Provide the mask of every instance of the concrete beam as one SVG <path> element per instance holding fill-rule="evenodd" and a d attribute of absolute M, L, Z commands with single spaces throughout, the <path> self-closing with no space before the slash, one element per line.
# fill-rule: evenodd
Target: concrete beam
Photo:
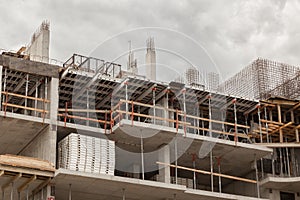
<path fill-rule="evenodd" d="M 13 70 L 27 73 L 37 75 L 59 78 L 59 71 L 60 67 L 57 65 L 53 65 L 45 63 L 27 60 L 26 60 L 19 58 L 2 55 L 0 55 L 0 65 Z"/>

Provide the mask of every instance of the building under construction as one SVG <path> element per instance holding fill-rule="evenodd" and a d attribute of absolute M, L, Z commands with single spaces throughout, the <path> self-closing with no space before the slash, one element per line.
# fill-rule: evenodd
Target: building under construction
<path fill-rule="evenodd" d="M 0 59 L 0 181 L 2 200 L 27 199 L 43 200 L 47 199 L 92 200 L 152 200 L 249 199 L 300 200 L 300 146 L 299 139 L 300 117 L 299 84 L 293 84 L 299 77 L 299 68 L 270 61 L 259 59 L 232 78 L 219 86 L 224 92 L 217 92 L 206 87 L 196 87 L 178 82 L 159 82 L 155 80 L 155 55 L 154 38 L 149 39 L 147 43 L 149 50 L 146 60 L 151 68 L 146 77 L 134 75 L 135 70 L 124 74 L 120 64 L 95 58 L 74 54 L 62 64 L 57 63 L 48 58 L 49 48 L 49 23 L 45 22 L 35 34 L 30 46 L 21 49 L 17 52 L 2 52 Z M 133 60 L 129 60 L 129 68 Z"/>

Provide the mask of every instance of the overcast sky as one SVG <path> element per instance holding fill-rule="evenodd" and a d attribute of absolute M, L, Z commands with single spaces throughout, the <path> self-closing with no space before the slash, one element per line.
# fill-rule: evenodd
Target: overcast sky
<path fill-rule="evenodd" d="M 300 57 L 299 53 L 300 47 L 300 2 L 296 0 L 251 0 L 247 1 L 235 0 L 191 0 L 187 1 L 161 0 L 136 0 L 130 1 L 108 0 L 91 0 L 87 1 L 79 0 L 0 0 L 1 11 L 0 26 L 0 48 L 11 50 L 16 50 L 21 46 L 29 42 L 32 34 L 45 18 L 50 21 L 51 37 L 50 57 L 58 60 L 65 61 L 74 53 L 89 55 L 111 36 L 137 28 L 144 27 L 160 27 L 177 31 L 194 39 L 206 51 L 223 75 L 227 77 L 232 75 L 258 57 L 266 58 L 295 65 L 300 65 Z M 155 46 L 163 45 L 165 40 L 158 37 Z M 139 42 L 132 38 L 133 49 Z M 198 60 L 196 65 L 206 65 Z M 177 43 L 178 49 L 186 48 Z M 191 53 L 196 54 L 193 50 L 187 48 Z"/>

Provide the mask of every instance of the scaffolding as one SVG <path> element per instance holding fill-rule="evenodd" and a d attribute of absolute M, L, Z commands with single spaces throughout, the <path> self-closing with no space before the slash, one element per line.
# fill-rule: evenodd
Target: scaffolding
<path fill-rule="evenodd" d="M 264 59 L 259 58 L 248 66 L 238 73 L 220 85 L 218 90 L 225 93 L 233 95 L 240 96 L 252 99 L 266 99 L 268 96 L 269 91 L 270 91 L 294 77 L 300 71 L 299 67 L 294 66 Z M 284 96 L 281 92 L 276 94 L 280 96 Z"/>

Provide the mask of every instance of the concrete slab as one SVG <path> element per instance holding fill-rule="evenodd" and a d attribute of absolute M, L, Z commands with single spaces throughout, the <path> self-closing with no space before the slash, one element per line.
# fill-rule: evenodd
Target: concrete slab
<path fill-rule="evenodd" d="M 213 158 L 215 163 L 217 162 L 216 158 L 221 158 L 221 171 L 225 174 L 237 176 L 244 176 L 248 173 L 253 170 L 253 162 L 256 155 L 257 160 L 273 152 L 272 149 L 254 144 L 238 143 L 237 144 L 233 141 L 226 140 L 188 133 L 185 136 L 181 129 L 177 135 L 178 157 L 179 155 L 178 165 L 186 166 L 193 168 L 193 164 L 192 160 L 194 154 L 197 156 L 196 161 L 196 168 L 210 171 L 210 162 L 209 153 L 211 149 L 213 152 Z M 174 139 L 176 136 L 176 128 L 168 127 L 157 125 L 152 125 L 135 121 L 133 127 L 130 120 L 121 120 L 121 126 L 117 125 L 112 129 L 114 133 L 107 136 L 116 142 L 116 146 L 126 151 L 134 153 L 140 153 L 141 134 L 143 135 L 144 147 L 144 152 L 149 154 L 167 144 L 170 145 L 171 162 L 174 162 Z M 117 163 L 125 164 L 129 157 L 119 156 L 118 149 L 116 153 L 117 157 Z M 156 161 L 150 159 L 145 153 L 145 160 L 147 160 L 147 165 L 156 165 Z"/>
<path fill-rule="evenodd" d="M 257 198 L 250 198 L 242 196 L 211 192 L 200 190 L 194 190 L 188 189 L 184 186 L 163 183 L 151 181 L 146 181 L 121 177 L 98 174 L 91 174 L 82 172 L 78 172 L 62 169 L 58 169 L 52 182 L 56 185 L 56 199 L 63 200 L 68 198 L 69 188 L 71 183 L 72 200 L 80 200 L 84 199 L 89 200 L 105 200 L 103 199 L 117 200 L 122 199 L 123 189 L 125 190 L 126 199 L 132 200 L 135 199 L 152 200 L 173 199 L 175 194 L 177 200 L 196 200 L 231 199 L 246 199 L 253 200 Z"/>
<path fill-rule="evenodd" d="M 0 112 L 0 154 L 17 154 L 24 148 L 25 148 L 28 143 L 35 138 L 38 133 L 44 130 L 49 124 L 45 123 L 43 124 L 41 119 L 36 117 L 21 115 L 19 114 L 7 113 L 6 117 L 3 117 L 3 112 Z"/>
<path fill-rule="evenodd" d="M 260 186 L 265 187 L 263 188 L 274 189 L 284 191 L 296 192 L 300 192 L 300 177 L 268 177 L 260 182 Z"/>

